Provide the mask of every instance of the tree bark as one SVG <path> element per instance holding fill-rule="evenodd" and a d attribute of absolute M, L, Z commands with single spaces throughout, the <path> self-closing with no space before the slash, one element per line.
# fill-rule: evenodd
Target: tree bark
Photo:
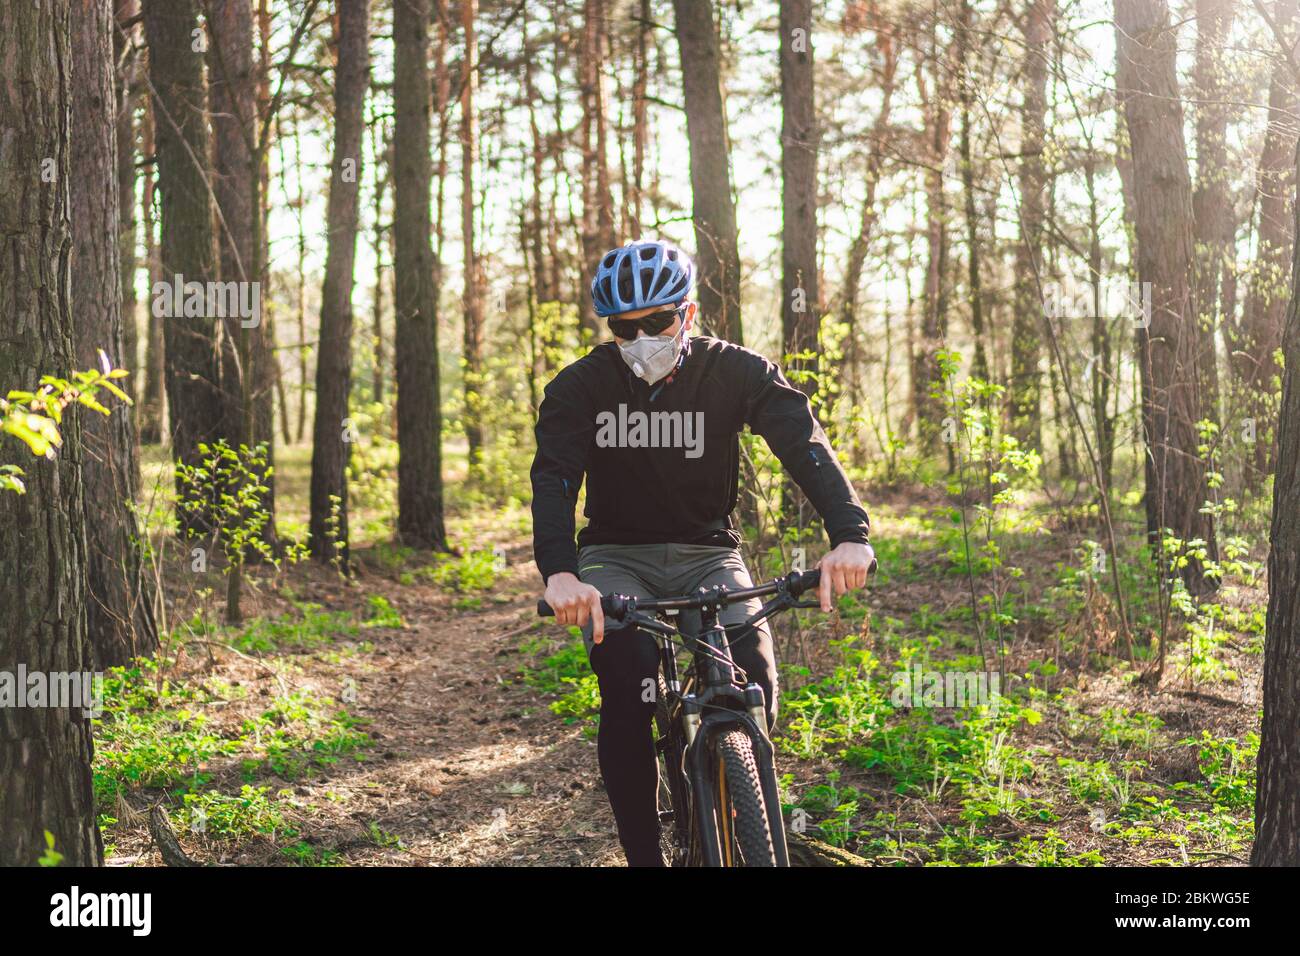
<path fill-rule="evenodd" d="M 1193 200 L 1197 300 L 1197 366 L 1202 404 L 1215 422 L 1220 422 L 1217 359 L 1217 331 L 1225 316 L 1225 295 L 1235 263 L 1235 216 L 1230 186 L 1234 178 L 1227 143 L 1231 91 L 1225 58 L 1229 30 L 1234 14 L 1234 0 L 1196 0 L 1197 31 L 1193 77 L 1196 98 L 1195 123 L 1197 171 Z"/>
<path fill-rule="evenodd" d="M 70 38 L 74 3 L 46 0 L 7 6 L 0 36 L 0 62 L 5 63 L 5 82 L 0 83 L 0 142 L 4 143 L 6 175 L 0 181 L 0 342 L 0 388 L 34 388 L 42 374 L 68 374 L 75 364 L 69 283 L 70 229 L 68 146 L 73 62 Z M 0 632 L 0 671 L 42 673 L 50 677 L 93 670 L 86 620 L 86 550 L 80 412 L 70 412 L 63 420 L 63 447 L 52 460 L 33 459 L 21 443 L 0 437 L 0 462 L 25 468 L 26 494 L 0 494 L 0 605 L 6 618 Z M 46 849 L 46 832 L 68 866 L 94 866 L 102 862 L 102 847 L 95 816 L 91 770 L 93 745 L 90 722 L 81 706 L 0 706 L 0 866 L 35 866 Z M 113 261 L 117 222 L 100 222 Z M 113 98 L 111 80 L 99 90 L 109 107 Z"/>
<path fill-rule="evenodd" d="M 633 139 L 633 161 L 630 202 L 632 224 L 638 236 L 644 231 L 644 177 L 649 125 L 647 94 L 649 69 L 648 56 L 648 46 L 653 38 L 650 0 L 639 0 L 635 53 L 635 76 L 632 87 Z"/>
<path fill-rule="evenodd" d="M 134 53 L 128 53 L 138 29 L 133 21 L 139 15 L 139 0 L 116 0 L 115 20 L 112 31 L 113 63 L 119 64 L 116 80 L 116 182 L 118 193 L 119 225 L 119 251 L 122 300 L 122 318 L 124 358 L 123 366 L 133 374 L 121 382 L 124 390 L 134 401 L 139 391 L 137 384 L 139 364 L 138 317 L 136 283 L 136 233 L 135 110 L 137 102 L 137 61 Z"/>
<path fill-rule="evenodd" d="M 524 249 L 529 258 L 534 303 L 555 301 L 556 295 L 550 284 L 551 270 L 547 268 L 543 246 L 546 221 L 543 214 L 544 180 L 544 168 L 547 144 L 538 119 L 538 107 L 543 104 L 534 77 L 536 66 L 536 47 L 531 47 L 530 22 L 526 6 L 522 16 L 521 28 L 525 50 L 521 66 L 528 112 L 530 141 L 529 172 L 531 184 L 531 195 L 527 203 L 530 220 L 525 222 Z"/>
<path fill-rule="evenodd" d="M 817 256 L 817 177 L 818 133 L 815 106 L 814 69 L 812 42 L 812 3 L 808 0 L 781 3 L 779 27 L 780 49 L 779 59 L 782 114 L 781 164 L 782 172 L 782 332 L 787 376 L 792 384 L 817 404 L 818 338 L 820 325 Z"/>
<path fill-rule="evenodd" d="M 859 293 L 867 257 L 879 217 L 877 190 L 883 169 L 898 68 L 898 47 L 893 38 L 885 29 L 877 31 L 877 47 L 881 60 L 878 78 L 881 102 L 870 136 L 871 147 L 866 159 L 865 179 L 865 196 L 860 211 L 857 231 L 850 245 L 840 296 L 840 320 L 847 326 L 846 361 L 850 407 L 855 410 L 861 407 L 863 329 L 859 322 Z M 860 467 L 863 463 L 864 449 L 855 428 L 850 448 L 855 464 Z"/>
<path fill-rule="evenodd" d="M 198 0 L 144 0 L 143 9 L 153 91 L 158 185 L 162 192 L 160 242 L 162 280 L 168 287 L 161 294 L 170 295 L 172 282 L 205 284 L 218 278 L 219 272 L 209 193 L 209 141 L 202 55 L 195 48 L 198 25 Z M 172 315 L 162 319 L 167 367 L 166 386 L 172 433 L 173 459 L 193 465 L 199 462 L 198 444 L 211 442 L 223 434 L 222 400 L 216 320 L 204 310 L 198 315 Z M 207 523 L 203 515 L 178 515 L 182 529 L 200 529 Z"/>
<path fill-rule="evenodd" d="M 371 126 L 371 139 L 374 168 L 375 220 L 372 238 L 372 249 L 376 264 L 373 298 L 372 333 L 373 342 L 372 401 L 383 404 L 385 397 L 385 369 L 386 355 L 383 324 L 386 269 L 384 255 L 385 246 L 391 243 L 391 221 L 386 224 L 383 220 L 384 199 L 389 187 L 391 160 L 391 144 L 386 125 L 375 122 Z"/>
<path fill-rule="evenodd" d="M 1269 117 L 1256 174 L 1258 216 L 1256 260 L 1249 281 L 1243 321 L 1233 328 L 1231 355 L 1243 416 L 1252 421 L 1255 443 L 1246 456 L 1246 482 L 1259 488 L 1273 463 L 1276 445 L 1276 399 L 1282 373 L 1274 355 L 1281 344 L 1287 306 L 1288 277 L 1294 241 L 1293 212 L 1296 179 L 1295 156 L 1300 98 L 1290 64 L 1286 60 L 1291 47 L 1278 53 L 1269 89 Z M 1300 6 L 1297 0 L 1279 0 L 1274 7 L 1274 19 L 1285 36 L 1293 40 Z M 1245 422 L 1229 423 L 1240 434 Z"/>
<path fill-rule="evenodd" d="M 604 52 L 604 0 L 584 0 L 584 8 L 579 75 L 582 110 L 580 133 L 582 160 L 582 190 L 583 204 L 581 224 L 582 257 L 580 283 L 580 313 L 582 325 L 596 341 L 603 335 L 603 327 L 596 317 L 589 290 L 599 258 L 615 244 L 612 225 L 613 205 L 607 166 L 603 76 Z"/>
<path fill-rule="evenodd" d="M 1010 388 L 1010 431 L 1024 445 L 1041 451 L 1041 347 L 1044 317 L 1039 283 L 1043 270 L 1042 244 L 1047 176 L 1044 154 L 1048 49 L 1054 0 L 1031 0 L 1024 24 L 1025 54 L 1023 72 L 1019 182 L 1020 202 L 1020 236 L 1016 256 L 1015 314 L 1013 326 Z"/>
<path fill-rule="evenodd" d="M 967 297 L 971 320 L 973 347 L 972 376 L 983 381 L 989 381 L 989 368 L 985 342 L 983 271 L 980 252 L 979 219 L 971 132 L 973 124 L 972 111 L 975 84 L 978 80 L 970 61 L 974 12 L 971 0 L 963 0 L 961 21 L 958 37 L 960 47 L 959 58 L 962 68 L 959 83 L 961 127 L 959 145 L 960 166 L 963 192 L 967 248 Z"/>
<path fill-rule="evenodd" d="M 1283 348 L 1285 362 L 1274 487 L 1268 568 L 1269 602 L 1266 630 L 1263 687 L 1263 717 L 1257 765 L 1255 816 L 1256 836 L 1250 863 L 1256 866 L 1300 866 L 1300 736 L 1295 732 L 1300 723 L 1300 262 L 1293 259 L 1291 300 L 1287 312 Z"/>
<path fill-rule="evenodd" d="M 267 490 L 261 496 L 261 506 L 270 515 L 261 534 L 269 543 L 275 540 L 274 476 L 269 466 L 274 461 L 274 355 L 267 340 L 268 323 L 261 307 L 264 258 L 261 215 L 261 133 L 253 49 L 253 13 L 251 0 L 205 0 L 210 36 L 208 55 L 209 95 L 213 135 L 213 190 L 221 215 L 217 233 L 222 281 L 252 284 L 260 321 L 250 327 L 240 315 L 223 317 L 221 382 L 225 433 L 251 448 L 266 443 L 268 468 L 259 478 Z"/>
<path fill-rule="evenodd" d="M 733 200 L 726 115 L 723 101 L 719 44 L 712 0 L 674 0 L 676 32 L 681 59 L 690 161 L 692 209 L 698 271 L 697 295 L 702 328 L 709 334 L 738 343 L 743 343 L 740 290 L 740 265 L 735 204 Z M 783 62 L 791 38 L 782 28 Z M 811 53 L 805 68 L 811 78 Z M 635 179 L 640 190 L 640 172 Z"/>
<path fill-rule="evenodd" d="M 395 346 L 399 454 L 398 479 L 398 535 L 405 544 L 424 548 L 446 550 L 441 468 L 441 416 L 434 275 L 436 267 L 430 241 L 431 170 L 430 165 L 429 0 L 405 0 L 394 5 L 393 26 L 395 47 L 394 94 L 395 126 L 394 130 L 395 246 L 396 323 Z"/>
<path fill-rule="evenodd" d="M 477 475 L 482 461 L 483 434 L 481 416 L 483 396 L 482 356 L 485 293 L 482 270 L 475 240 L 475 213 L 479 203 L 475 188 L 475 173 L 478 160 L 478 122 L 476 98 L 478 83 L 479 58 L 475 26 L 478 10 L 477 0 L 461 0 L 461 19 L 465 48 L 464 69 L 461 85 L 461 118 L 460 131 L 462 194 L 461 198 L 463 265 L 463 367 L 464 427 L 468 445 L 467 458 L 470 477 Z"/>
<path fill-rule="evenodd" d="M 349 556 L 347 465 L 349 454 L 347 439 L 352 430 L 345 427 L 350 392 L 353 313 L 352 304 L 356 242 L 359 229 L 359 205 L 364 101 L 369 81 L 369 0 L 337 0 L 338 58 L 335 72 L 334 147 L 327 217 L 328 242 L 321 307 L 320 336 L 316 367 L 316 403 L 313 434 L 310 497 L 310 542 L 314 559 L 325 562 L 337 557 L 346 569 Z"/>
<path fill-rule="evenodd" d="M 143 396 L 140 409 L 140 443 L 152 445 L 160 443 L 165 432 L 165 390 L 166 368 L 163 321 L 151 306 L 146 312 L 146 333 Z M 156 164 L 153 107 L 147 97 L 143 109 L 142 148 L 146 163 L 143 174 L 141 205 L 149 290 L 162 280 L 160 255 L 156 225 L 155 204 Z"/>
<path fill-rule="evenodd" d="M 75 362 L 80 369 L 99 366 L 101 350 L 114 368 L 130 368 L 123 341 L 123 315 L 120 307 L 121 251 L 113 57 L 114 16 L 110 0 L 75 0 L 72 37 L 73 96 L 70 153 L 70 194 L 72 230 L 71 289 Z M 156 648 L 158 637 L 153 616 L 153 589 L 145 573 L 140 531 L 133 508 L 139 481 L 135 424 L 131 408 L 121 407 L 107 417 L 96 414 L 83 416 L 82 430 L 87 546 L 88 631 L 99 668 L 121 665 Z"/>
<path fill-rule="evenodd" d="M 203 0 L 209 35 L 207 58 L 212 135 L 212 185 L 220 215 L 216 227 L 222 281 L 253 282 L 257 268 L 252 261 L 253 221 L 251 178 L 255 173 L 252 163 L 255 129 L 255 96 L 252 42 L 252 12 L 249 0 Z M 238 345 L 241 333 L 239 316 L 229 316 L 222 318 L 222 385 L 227 435 L 243 435 L 244 371 Z"/>
<path fill-rule="evenodd" d="M 932 83 L 924 84 L 924 64 L 917 64 L 918 85 L 928 88 L 922 97 L 925 120 L 924 139 L 926 147 L 924 181 L 926 227 L 926 269 L 921 299 L 922 310 L 912 368 L 913 406 L 917 425 L 918 447 L 923 455 L 933 455 L 938 449 L 945 415 L 939 354 L 944 347 L 947 331 L 948 214 L 943 175 L 951 137 L 951 57 L 945 57 L 948 63 L 940 62 L 939 38 L 931 33 Z"/>
<path fill-rule="evenodd" d="M 1115 0 L 1117 43 L 1117 91 L 1122 103 L 1132 151 L 1133 199 L 1137 270 L 1144 300 L 1149 289 L 1149 315 L 1139 317 L 1136 330 L 1142 376 L 1142 416 L 1147 450 L 1145 500 L 1148 532 L 1162 562 L 1165 530 L 1185 542 L 1203 540 L 1211 561 L 1217 558 L 1214 525 L 1200 509 L 1210 497 L 1196 424 L 1207 416 L 1196 370 L 1199 341 L 1196 326 L 1192 193 L 1175 65 L 1175 37 L 1164 0 Z M 1215 589 L 1196 561 L 1189 561 L 1181 573 L 1189 592 L 1199 595 Z"/>

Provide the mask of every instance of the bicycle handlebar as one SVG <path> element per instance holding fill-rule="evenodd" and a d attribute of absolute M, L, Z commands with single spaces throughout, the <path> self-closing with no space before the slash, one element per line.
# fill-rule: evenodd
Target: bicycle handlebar
<path fill-rule="evenodd" d="M 732 591 L 719 587 L 702 589 L 694 595 L 657 599 L 635 599 L 635 609 L 649 611 L 699 609 L 707 603 L 716 601 L 720 608 L 752 598 L 775 594 L 784 589 L 792 597 L 796 599 L 806 592 L 817 588 L 820 581 L 820 570 L 815 568 L 804 572 L 796 571 L 763 585 Z M 601 602 L 602 613 L 606 616 L 620 621 L 628 611 L 628 602 L 633 599 L 621 594 L 602 595 Z M 543 599 L 536 602 L 539 617 L 555 617 L 554 609 Z"/>

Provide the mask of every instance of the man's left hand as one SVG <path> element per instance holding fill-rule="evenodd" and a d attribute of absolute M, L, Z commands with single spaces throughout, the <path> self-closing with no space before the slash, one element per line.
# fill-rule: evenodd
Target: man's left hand
<path fill-rule="evenodd" d="M 843 542 L 822 558 L 818 565 L 820 570 L 819 597 L 822 612 L 831 613 L 834 597 L 865 586 L 869 574 L 875 569 L 876 561 L 873 548 L 868 544 L 852 542 Z"/>

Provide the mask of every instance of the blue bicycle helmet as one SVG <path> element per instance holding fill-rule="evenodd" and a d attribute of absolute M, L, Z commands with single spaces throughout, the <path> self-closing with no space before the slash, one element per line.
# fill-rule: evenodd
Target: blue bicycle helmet
<path fill-rule="evenodd" d="M 637 240 L 609 251 L 603 256 L 591 284 L 591 292 L 596 314 L 602 317 L 643 309 L 653 306 L 679 303 L 693 286 L 694 267 L 690 257 L 672 243 L 661 240 Z"/>

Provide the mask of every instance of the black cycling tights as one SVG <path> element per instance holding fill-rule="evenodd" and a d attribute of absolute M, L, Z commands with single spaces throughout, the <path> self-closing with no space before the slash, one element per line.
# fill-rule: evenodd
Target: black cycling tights
<path fill-rule="evenodd" d="M 598 679 L 601 698 L 600 723 L 597 742 L 599 766 L 629 866 L 663 866 L 657 805 L 658 769 L 652 730 L 660 650 L 654 637 L 641 630 L 625 628 L 605 632 L 603 643 L 594 646 L 590 660 Z M 775 669 L 771 641 L 765 630 L 733 647 L 733 657 L 749 678 L 762 686 L 769 705 L 769 727 L 774 720 Z"/>

